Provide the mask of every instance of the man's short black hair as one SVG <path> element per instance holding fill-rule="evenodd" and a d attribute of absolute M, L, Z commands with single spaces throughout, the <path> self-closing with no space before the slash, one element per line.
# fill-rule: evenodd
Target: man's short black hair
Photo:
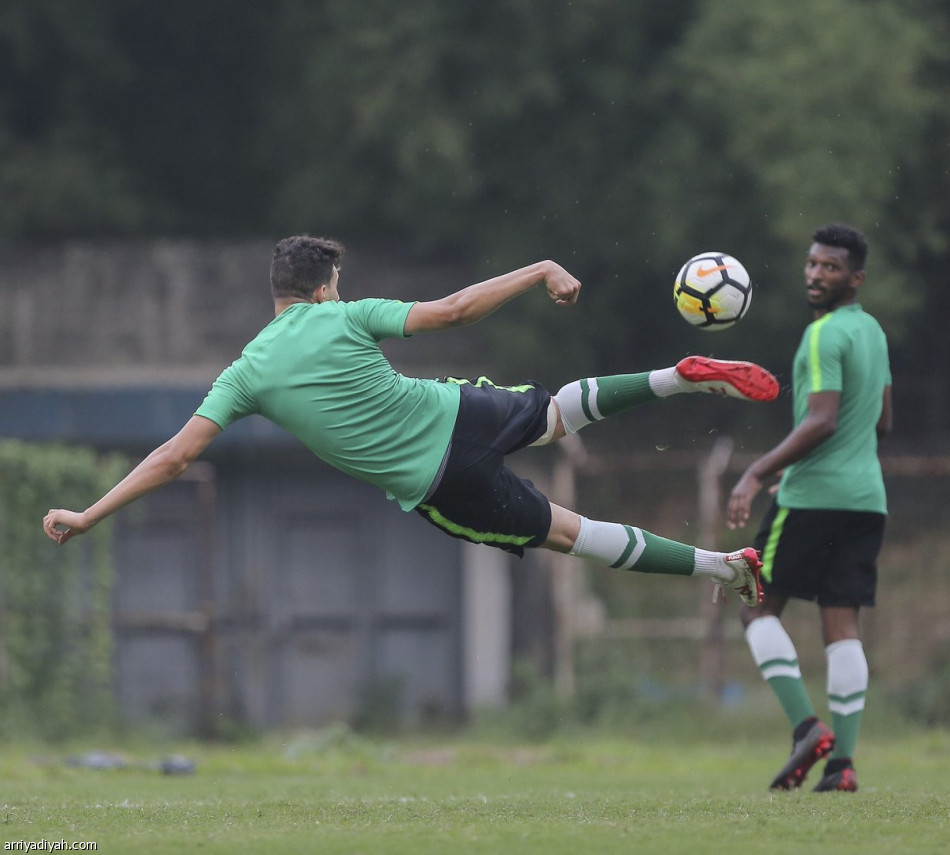
<path fill-rule="evenodd" d="M 847 249 L 850 268 L 852 273 L 864 269 L 868 250 L 867 238 L 857 229 L 849 225 L 841 223 L 832 223 L 816 229 L 812 237 L 814 242 L 824 245 Z"/>
<path fill-rule="evenodd" d="M 334 266 L 338 268 L 345 250 L 341 243 L 331 238 L 302 235 L 282 239 L 275 245 L 270 271 L 271 288 L 274 300 L 291 297 L 309 299 L 317 288 L 330 282 Z"/>

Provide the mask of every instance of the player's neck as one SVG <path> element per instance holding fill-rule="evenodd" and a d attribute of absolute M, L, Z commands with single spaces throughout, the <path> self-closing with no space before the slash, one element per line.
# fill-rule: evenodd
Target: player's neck
<path fill-rule="evenodd" d="M 285 310 L 291 306 L 302 303 L 311 303 L 311 301 L 295 297 L 290 298 L 284 298 L 275 301 L 274 305 L 275 313 L 275 317 L 280 315 Z"/>
<path fill-rule="evenodd" d="M 818 319 L 829 313 L 833 312 L 837 309 L 853 305 L 857 302 L 857 294 L 853 295 L 832 304 L 819 307 L 815 307 L 813 311 L 814 319 Z"/>

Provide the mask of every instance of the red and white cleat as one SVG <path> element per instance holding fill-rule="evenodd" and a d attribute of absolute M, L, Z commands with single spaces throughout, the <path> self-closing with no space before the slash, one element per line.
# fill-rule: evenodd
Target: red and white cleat
<path fill-rule="evenodd" d="M 745 400 L 767 402 L 775 399 L 779 391 L 778 381 L 769 371 L 752 362 L 721 360 L 698 356 L 691 356 L 683 359 L 677 364 L 675 370 L 680 377 L 695 386 L 696 390 Z"/>
<path fill-rule="evenodd" d="M 737 572 L 731 582 L 717 582 L 713 597 L 713 602 L 717 601 L 720 594 L 726 585 L 733 589 L 739 596 L 744 605 L 751 606 L 758 606 L 763 600 L 763 591 L 761 583 L 761 572 L 762 564 L 758 552 L 750 546 L 734 553 L 728 554 L 725 558 L 725 562 Z"/>

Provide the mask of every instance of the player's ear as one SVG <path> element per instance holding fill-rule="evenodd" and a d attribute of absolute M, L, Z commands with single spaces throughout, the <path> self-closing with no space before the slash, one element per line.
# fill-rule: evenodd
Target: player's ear
<path fill-rule="evenodd" d="M 851 274 L 851 286 L 855 291 L 862 285 L 866 277 L 866 272 L 862 269 Z"/>
<path fill-rule="evenodd" d="M 317 287 L 314 291 L 312 297 L 312 303 L 322 303 L 326 298 L 326 293 L 329 286 L 325 283 Z"/>

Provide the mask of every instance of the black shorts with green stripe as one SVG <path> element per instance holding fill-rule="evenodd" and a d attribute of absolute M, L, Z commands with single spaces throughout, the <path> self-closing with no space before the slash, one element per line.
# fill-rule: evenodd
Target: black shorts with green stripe
<path fill-rule="evenodd" d="M 505 455 L 530 445 L 545 433 L 550 394 L 533 380 L 518 386 L 499 386 L 482 376 L 476 382 L 446 378 L 460 386 L 460 405 L 451 441 L 437 486 L 415 509 L 428 521 L 449 535 L 476 543 L 490 545 L 521 556 L 526 548 L 540 546 L 547 538 L 551 523 L 550 502 L 531 482 L 516 475 L 505 464 Z"/>
<path fill-rule="evenodd" d="M 764 590 L 783 596 L 817 602 L 820 607 L 869 607 L 875 604 L 878 556 L 882 545 L 886 518 L 884 514 L 860 511 L 781 508 L 773 498 L 754 543 L 755 548 L 762 551 L 762 580 Z"/>

